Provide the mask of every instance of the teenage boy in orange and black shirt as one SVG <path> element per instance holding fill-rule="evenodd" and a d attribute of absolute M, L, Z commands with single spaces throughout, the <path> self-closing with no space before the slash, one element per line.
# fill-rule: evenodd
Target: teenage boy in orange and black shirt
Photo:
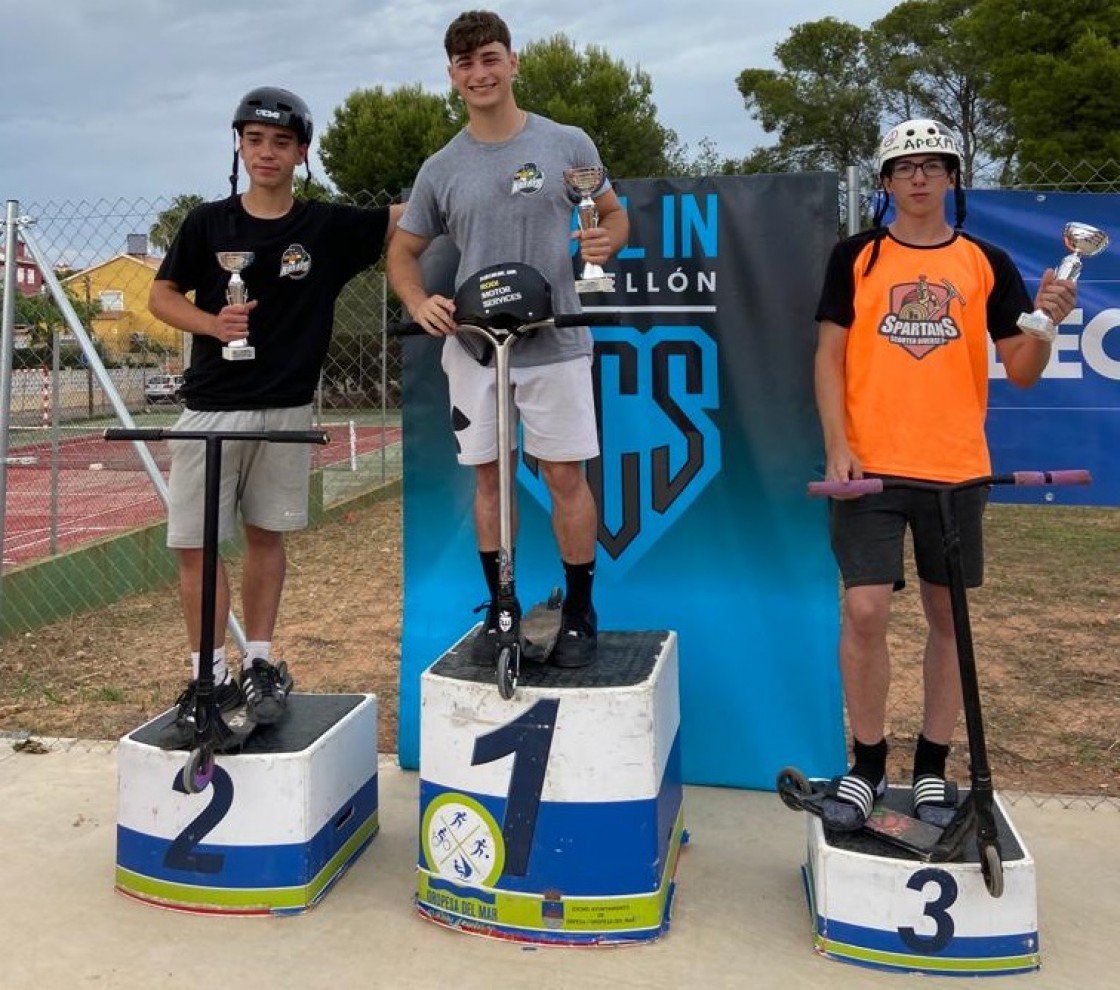
<path fill-rule="evenodd" d="M 837 244 L 831 256 L 817 311 L 820 327 L 815 372 L 816 395 L 826 450 L 826 481 L 842 481 L 870 476 L 889 476 L 952 483 L 992 473 L 984 429 L 988 398 L 988 337 L 992 339 L 1009 380 L 1022 388 L 1036 383 L 1051 356 L 1051 342 L 1021 333 L 1015 324 L 1020 313 L 1040 307 L 1058 324 L 1076 303 L 1075 285 L 1046 271 L 1033 304 L 1014 264 L 1004 250 L 963 233 L 964 198 L 959 179 L 960 158 L 953 134 L 935 120 L 911 120 L 891 129 L 881 141 L 877 162 L 884 195 L 872 229 Z M 913 766 L 915 815 L 943 827 L 952 815 L 956 795 L 945 779 L 946 756 L 961 707 L 960 679 L 939 516 L 933 494 L 898 488 L 864 499 L 834 499 L 829 503 L 832 545 L 844 583 L 840 659 L 854 758 L 849 772 L 831 782 L 822 817 L 835 830 L 857 830 L 886 789 L 886 708 L 890 675 L 887 631 L 892 592 L 904 585 L 903 540 L 910 527 L 928 632 L 924 655 L 924 715 Z M 983 581 L 982 516 L 987 497 L 985 488 L 961 492 L 957 502 L 966 586 L 975 587 Z M 955 188 L 956 227 L 946 221 L 945 198 Z M 889 227 L 880 226 L 890 196 L 897 211 Z"/>

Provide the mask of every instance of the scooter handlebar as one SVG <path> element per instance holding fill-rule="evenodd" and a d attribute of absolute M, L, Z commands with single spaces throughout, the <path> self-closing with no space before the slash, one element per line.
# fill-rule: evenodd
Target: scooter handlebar
<path fill-rule="evenodd" d="M 154 442 L 166 440 L 205 440 L 217 436 L 224 440 L 246 440 L 266 442 L 301 443 L 325 445 L 331 441 L 328 433 L 319 430 L 263 431 L 183 431 L 170 428 L 122 428 L 117 427 L 104 429 L 103 438 L 107 441 L 133 441 Z"/>
<path fill-rule="evenodd" d="M 577 314 L 557 314 L 552 319 L 553 325 L 558 328 L 566 328 L 582 326 L 612 326 L 619 325 L 621 321 L 621 314 L 616 312 L 589 312 Z M 390 336 L 418 336 L 428 333 L 418 322 L 393 322 L 386 324 L 386 333 Z"/>
<path fill-rule="evenodd" d="M 1012 474 L 1013 484 L 1023 486 L 1070 485 L 1086 485 L 1092 482 L 1091 472 L 1084 469 L 1072 469 L 1053 471 L 1019 471 Z"/>
<path fill-rule="evenodd" d="M 859 496 L 878 493 L 883 491 L 883 480 L 878 478 L 867 478 L 842 481 L 816 481 L 808 483 L 808 491 L 811 496 Z"/>
<path fill-rule="evenodd" d="M 559 314 L 554 317 L 554 325 L 559 328 L 585 326 L 618 326 L 621 322 L 621 314 L 616 312 L 586 312 L 578 314 Z"/>
<path fill-rule="evenodd" d="M 889 479 L 871 478 L 842 481 L 816 481 L 808 483 L 808 493 L 815 496 L 852 497 L 878 493 L 887 488 L 909 488 L 914 490 L 933 491 L 944 489 L 959 489 L 989 485 L 1046 486 L 1081 485 L 1091 484 L 1092 480 L 1090 472 L 1084 468 L 1052 471 L 1020 471 L 1007 474 L 974 479 L 956 484 L 929 482 L 906 479 Z"/>
<path fill-rule="evenodd" d="M 400 322 L 386 323 L 385 329 L 388 336 L 408 336 L 425 335 L 427 332 L 419 323 L 413 322 L 400 323 Z"/>

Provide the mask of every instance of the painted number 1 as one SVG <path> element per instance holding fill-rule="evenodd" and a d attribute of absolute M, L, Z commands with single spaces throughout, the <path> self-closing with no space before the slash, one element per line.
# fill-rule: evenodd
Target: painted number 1
<path fill-rule="evenodd" d="M 506 809 L 502 826 L 502 834 L 506 851 L 504 873 L 511 876 L 526 876 L 548 760 L 557 718 L 559 699 L 542 699 L 512 721 L 476 739 L 471 762 L 472 766 L 490 763 L 512 754 L 514 759 L 506 796 Z"/>

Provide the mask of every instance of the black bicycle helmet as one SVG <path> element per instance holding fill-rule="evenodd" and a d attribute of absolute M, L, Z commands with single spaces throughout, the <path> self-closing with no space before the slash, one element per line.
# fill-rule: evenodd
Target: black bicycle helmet
<path fill-rule="evenodd" d="M 233 117 L 232 126 L 239 134 L 246 123 L 263 123 L 290 128 L 295 131 L 300 144 L 310 144 L 313 132 L 312 116 L 306 103 L 294 93 L 281 88 L 266 86 L 253 89 L 242 97 Z"/>
<path fill-rule="evenodd" d="M 461 324 L 468 324 L 503 330 L 516 330 L 526 323 L 547 319 L 553 316 L 550 285 L 541 273 L 531 266 L 522 263 L 511 262 L 492 265 L 469 276 L 462 282 L 454 297 L 456 321 Z"/>
<path fill-rule="evenodd" d="M 238 135 L 242 134 L 244 126 L 249 123 L 264 123 L 293 129 L 300 145 L 309 145 L 313 134 L 313 120 L 307 104 L 295 94 L 282 88 L 266 86 L 253 89 L 244 95 L 236 108 L 231 125 Z M 239 169 L 237 140 L 235 139 L 230 179 L 231 197 L 236 196 Z M 305 188 L 310 185 L 311 177 L 309 162 L 305 160 L 306 177 Z"/>

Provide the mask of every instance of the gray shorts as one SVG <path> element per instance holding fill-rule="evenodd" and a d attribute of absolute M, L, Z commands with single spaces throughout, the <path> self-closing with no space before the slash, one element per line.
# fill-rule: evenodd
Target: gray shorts
<path fill-rule="evenodd" d="M 524 451 L 540 460 L 558 462 L 584 461 L 598 456 L 599 450 L 590 357 L 580 357 L 561 363 L 510 369 L 512 391 L 511 430 L 511 450 L 516 444 L 516 425 L 521 422 Z M 496 379 L 494 367 L 481 365 L 453 340 L 448 340 L 442 350 L 441 362 L 448 378 L 452 425 L 457 447 L 459 464 L 470 465 L 490 463 L 497 459 L 497 422 Z"/>
<path fill-rule="evenodd" d="M 310 469 L 310 446 L 302 443 L 271 443 L 260 441 L 223 441 L 219 507 L 219 540 L 225 540 L 234 535 L 238 510 L 245 524 L 272 531 L 283 532 L 304 528 L 307 524 Z M 172 548 L 200 548 L 203 544 L 206 443 L 184 440 L 170 442 L 171 458 L 167 545 Z M 197 432 L 222 431 L 265 431 L 310 430 L 312 423 L 312 407 L 308 405 L 290 408 L 241 411 L 183 411 L 174 429 Z"/>
<path fill-rule="evenodd" d="M 948 585 L 948 573 L 937 496 L 933 492 L 891 488 L 879 493 L 854 499 L 829 499 L 831 544 L 845 587 L 890 584 L 897 590 L 905 586 L 904 559 L 904 539 L 907 526 L 911 532 L 918 575 L 924 581 L 938 585 Z M 961 557 L 966 587 L 979 587 L 983 580 L 983 561 L 982 519 L 989 492 L 987 487 L 965 489 L 954 494 L 954 512 L 960 535 Z"/>

